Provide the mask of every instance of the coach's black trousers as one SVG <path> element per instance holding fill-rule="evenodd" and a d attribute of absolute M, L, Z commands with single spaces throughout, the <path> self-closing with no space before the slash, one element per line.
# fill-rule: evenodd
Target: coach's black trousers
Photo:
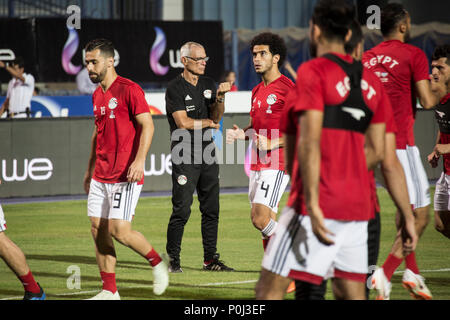
<path fill-rule="evenodd" d="M 177 165 L 173 164 L 172 169 L 172 201 L 173 209 L 168 226 L 166 251 L 175 264 L 179 264 L 182 239 L 185 225 L 190 217 L 194 191 L 197 191 L 202 216 L 201 221 L 201 228 L 204 252 L 204 260 L 207 261 L 211 260 L 216 252 L 219 216 L 219 168 L 218 164 L 181 164 Z"/>

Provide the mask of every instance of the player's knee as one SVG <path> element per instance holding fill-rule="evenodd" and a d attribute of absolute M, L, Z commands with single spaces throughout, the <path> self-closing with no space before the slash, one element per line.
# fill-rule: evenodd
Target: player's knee
<path fill-rule="evenodd" d="M 111 232 L 111 236 L 117 241 L 122 244 L 127 246 L 128 242 L 128 238 L 129 234 L 128 230 L 124 230 L 119 228 L 112 228 Z"/>

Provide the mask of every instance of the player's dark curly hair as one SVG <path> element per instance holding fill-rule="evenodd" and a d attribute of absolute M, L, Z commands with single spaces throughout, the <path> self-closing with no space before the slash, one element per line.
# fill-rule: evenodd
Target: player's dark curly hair
<path fill-rule="evenodd" d="M 85 47 L 85 51 L 88 52 L 93 51 L 97 49 L 99 49 L 102 54 L 106 57 L 114 57 L 115 53 L 114 51 L 114 47 L 113 43 L 109 40 L 105 39 L 95 39 L 88 42 Z"/>
<path fill-rule="evenodd" d="M 17 56 L 15 60 L 13 60 L 12 64 L 13 66 L 16 65 L 20 68 L 24 68 L 25 66 L 25 62 L 23 58 L 24 57 L 18 56 Z"/>
<path fill-rule="evenodd" d="M 383 36 L 387 36 L 393 32 L 399 23 L 403 22 L 407 18 L 409 14 L 404 8 L 402 4 L 396 3 L 391 3 L 382 8 L 381 13 L 381 32 Z"/>
<path fill-rule="evenodd" d="M 287 50 L 286 45 L 283 39 L 279 36 L 275 34 L 269 32 L 265 32 L 257 35 L 252 40 L 250 45 L 250 49 L 253 53 L 254 46 L 259 45 L 268 45 L 270 53 L 273 55 L 279 54 L 280 58 L 278 62 L 278 67 L 283 66 L 287 54 Z"/>
<path fill-rule="evenodd" d="M 355 18 L 350 25 L 350 30 L 352 31 L 352 35 L 349 41 L 345 43 L 344 47 L 347 54 L 352 54 L 355 49 L 359 43 L 363 40 L 363 34 L 362 29 L 359 23 Z"/>
<path fill-rule="evenodd" d="M 447 58 L 446 64 L 449 65 L 450 65 L 450 45 L 448 44 L 445 45 L 437 46 L 434 51 L 432 56 L 432 60 L 438 60 L 442 58 Z"/>
<path fill-rule="evenodd" d="M 336 40 L 344 42 L 351 24 L 355 17 L 355 8 L 346 1 L 344 0 L 320 0 L 316 6 L 315 6 L 312 18 L 312 23 L 320 28 L 325 38 L 332 40 Z"/>

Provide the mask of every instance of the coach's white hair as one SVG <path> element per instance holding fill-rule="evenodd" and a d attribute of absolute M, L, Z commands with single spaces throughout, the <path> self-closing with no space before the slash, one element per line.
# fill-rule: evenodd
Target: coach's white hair
<path fill-rule="evenodd" d="M 182 57 L 190 56 L 191 52 L 191 48 L 194 46 L 196 46 L 204 49 L 204 48 L 201 44 L 194 42 L 187 42 L 182 46 L 180 50 L 181 56 Z"/>

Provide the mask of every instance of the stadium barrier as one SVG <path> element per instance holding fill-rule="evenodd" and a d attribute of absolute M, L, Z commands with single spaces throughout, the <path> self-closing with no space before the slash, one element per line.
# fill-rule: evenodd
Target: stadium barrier
<path fill-rule="evenodd" d="M 0 186 L 0 198 L 63 195 L 76 195 L 83 194 L 83 179 L 87 164 L 90 151 L 90 140 L 94 126 L 94 117 L 60 117 L 54 118 L 0 120 L 0 177 L 3 182 Z M 171 159 L 169 143 L 169 126 L 165 115 L 154 116 L 155 132 L 152 146 L 146 160 L 144 191 L 171 191 Z M 239 146 L 235 143 L 230 153 L 230 146 L 225 144 L 225 138 L 221 133 L 235 124 L 244 128 L 249 122 L 248 114 L 225 114 L 221 130 L 216 133 L 217 150 L 220 166 L 220 184 L 222 188 L 248 186 L 248 179 L 243 161 L 239 159 Z M 435 142 L 437 128 L 434 118 L 434 111 L 418 111 L 415 131 L 416 135 L 416 142 L 421 152 L 421 156 L 429 178 L 434 179 L 438 178 L 442 169 L 442 164 L 439 168 L 433 169 L 426 163 L 426 156 L 432 149 Z M 247 151 L 248 142 L 243 149 Z"/>

